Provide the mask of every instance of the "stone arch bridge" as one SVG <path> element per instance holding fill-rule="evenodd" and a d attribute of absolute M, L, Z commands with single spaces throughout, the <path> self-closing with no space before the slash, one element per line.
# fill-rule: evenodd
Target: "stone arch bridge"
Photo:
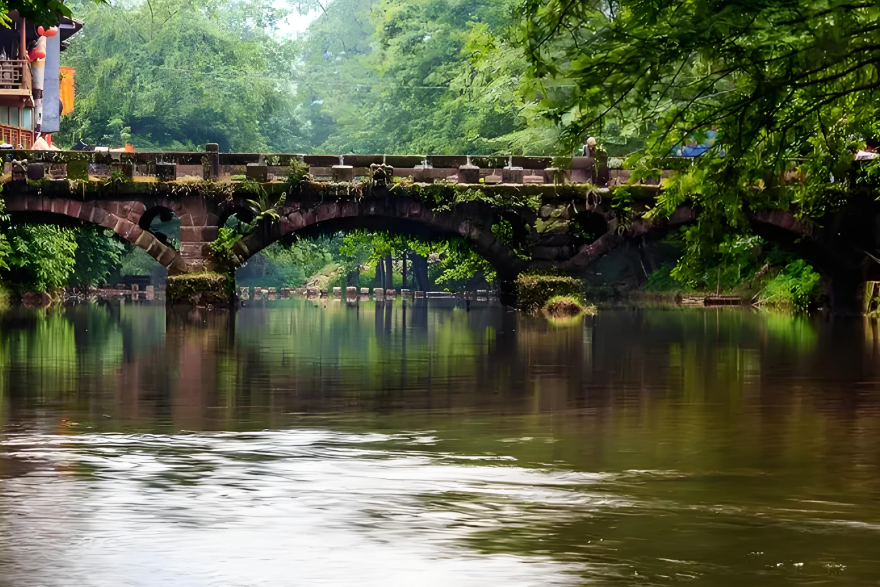
<path fill-rule="evenodd" d="M 10 151 L 6 154 L 3 197 L 13 221 L 100 225 L 148 252 L 173 275 L 233 269 L 273 242 L 293 234 L 361 228 L 440 236 L 461 236 L 496 268 L 502 292 L 511 293 L 514 277 L 525 270 L 555 268 L 584 275 L 595 262 L 629 240 L 655 238 L 696 218 L 695 210 L 684 206 L 665 219 L 627 221 L 611 204 L 613 189 L 630 181 L 628 171 L 610 169 L 590 156 L 557 161 L 546 157 L 484 157 L 326 156 L 221 154 L 211 144 L 205 153 L 117 153 Z M 815 221 L 800 221 L 787 210 L 748 211 L 756 233 L 800 250 L 828 278 L 840 306 L 853 303 L 863 281 L 878 279 L 880 265 L 872 253 L 880 248 L 880 208 L 872 201 Z M 253 224 L 255 212 L 270 210 L 251 233 L 241 236 L 223 260 L 213 253 L 211 244 L 231 215 Z M 636 207 L 651 208 L 660 187 L 658 178 L 630 187 Z M 180 244 L 172 243 L 152 229 L 154 219 L 180 218 Z"/>

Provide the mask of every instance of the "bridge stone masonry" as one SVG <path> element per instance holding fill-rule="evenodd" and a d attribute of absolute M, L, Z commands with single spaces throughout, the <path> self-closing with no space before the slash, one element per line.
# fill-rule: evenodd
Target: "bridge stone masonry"
<path fill-rule="evenodd" d="M 222 306 L 234 300 L 233 271 L 265 247 L 290 235 L 353 229 L 387 230 L 436 237 L 462 236 L 495 267 L 503 300 L 513 301 L 515 277 L 523 271 L 555 269 L 584 277 L 594 263 L 628 240 L 653 238 L 695 219 L 697 213 L 686 205 L 665 219 L 629 219 L 612 205 L 612 190 L 631 181 L 629 171 L 607 168 L 604 158 L 494 157 L 349 155 L 337 156 L 237 154 L 220 152 L 214 144 L 204 152 L 142 153 L 11 151 L 4 153 L 3 197 L 13 222 L 47 222 L 71 225 L 96 224 L 143 249 L 169 271 L 168 301 Z M 857 210 L 837 216 L 831 230 L 817 222 L 799 220 L 788 210 L 749 212 L 757 233 L 804 250 L 834 284 L 848 289 L 843 295 L 851 298 L 874 269 L 864 252 L 880 247 L 877 210 Z M 650 210 L 660 189 L 660 177 L 629 186 L 635 209 Z M 233 216 L 256 228 L 221 246 L 214 246 L 222 226 Z M 154 220 L 180 218 L 180 245 L 154 230 Z M 859 230 L 861 239 L 850 239 L 846 232 Z"/>

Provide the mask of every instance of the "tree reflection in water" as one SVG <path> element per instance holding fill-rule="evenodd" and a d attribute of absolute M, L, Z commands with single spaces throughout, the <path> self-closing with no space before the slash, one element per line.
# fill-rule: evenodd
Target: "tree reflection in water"
<path fill-rule="evenodd" d="M 38 564 L 58 555 L 80 584 L 98 584 L 87 563 L 119 581 L 128 580 L 108 559 L 140 552 L 169 560 L 169 568 L 199 576 L 213 568 L 219 583 L 240 581 L 241 566 L 260 554 L 269 563 L 252 571 L 252 584 L 278 582 L 286 557 L 295 562 L 304 582 L 397 584 L 413 580 L 407 568 L 435 574 L 436 584 L 574 584 L 604 582 L 669 584 L 690 578 L 711 585 L 777 584 L 782 580 L 860 585 L 876 577 L 878 466 L 878 336 L 876 324 L 730 311 L 661 310 L 607 311 L 565 325 L 485 306 L 466 311 L 450 302 L 432 304 L 312 302 L 294 300 L 255 304 L 234 314 L 165 311 L 164 307 L 115 303 L 3 315 L 0 343 L 0 569 L 23 584 L 64 584 Z M 112 534 L 114 545 L 97 554 L 81 546 L 59 556 L 74 535 L 92 541 Z M 32 524 L 15 522 L 23 511 Z M 220 562 L 209 552 L 228 552 Z"/>

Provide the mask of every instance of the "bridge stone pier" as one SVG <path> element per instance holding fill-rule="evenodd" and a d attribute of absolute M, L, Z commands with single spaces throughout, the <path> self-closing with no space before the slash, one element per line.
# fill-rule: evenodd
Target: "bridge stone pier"
<path fill-rule="evenodd" d="M 13 221 L 101 225 L 151 255 L 173 276 L 190 277 L 219 273 L 224 292 L 233 295 L 232 272 L 269 244 L 292 235 L 352 229 L 385 230 L 440 237 L 461 236 L 496 268 L 502 295 L 511 299 L 515 277 L 522 271 L 553 268 L 583 276 L 595 262 L 629 240 L 654 238 L 695 219 L 695 211 L 686 205 L 665 219 L 629 219 L 612 205 L 613 189 L 630 182 L 629 171 L 608 168 L 601 157 L 558 159 L 542 157 L 369 156 L 363 155 L 328 156 L 223 154 L 210 144 L 205 153 L 115 153 L 16 151 L 5 152 L 4 199 Z M 871 244 L 841 237 L 848 229 L 865 232 L 878 248 L 878 231 L 866 226 L 864 219 L 878 217 L 873 207 L 867 217 L 861 209 L 838 223 L 836 233 L 810 221 L 799 220 L 787 210 L 748 212 L 758 232 L 809 251 L 817 266 L 839 283 L 862 281 L 871 269 L 861 247 Z M 628 185 L 636 209 L 651 209 L 659 189 L 660 177 Z M 233 216 L 250 227 L 225 247 L 213 250 L 220 230 Z M 174 243 L 154 229 L 156 219 L 167 220 L 180 219 L 180 243 Z M 221 291 L 197 300 L 221 303 Z"/>

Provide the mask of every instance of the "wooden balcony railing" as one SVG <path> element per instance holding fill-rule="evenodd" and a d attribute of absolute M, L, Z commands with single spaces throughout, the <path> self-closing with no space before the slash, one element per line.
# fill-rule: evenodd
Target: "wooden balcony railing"
<path fill-rule="evenodd" d="M 0 143 L 6 143 L 11 144 L 15 149 L 19 144 L 24 149 L 30 149 L 34 141 L 34 133 L 31 131 L 6 125 L 0 125 Z"/>
<path fill-rule="evenodd" d="M 30 85 L 30 79 L 27 62 L 20 60 L 0 60 L 0 93 L 14 93 L 29 94 L 31 90 Z"/>

